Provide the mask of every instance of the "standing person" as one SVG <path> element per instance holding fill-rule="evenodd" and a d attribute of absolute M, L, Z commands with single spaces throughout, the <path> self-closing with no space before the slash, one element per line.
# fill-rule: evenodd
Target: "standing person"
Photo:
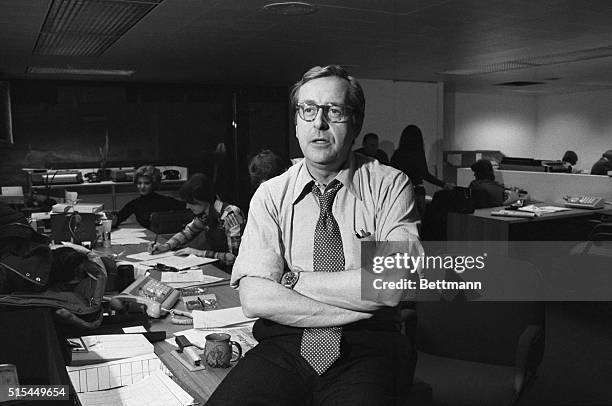
<path fill-rule="evenodd" d="M 113 226 L 118 226 L 130 216 L 134 214 L 138 223 L 145 228 L 150 228 L 150 217 L 152 213 L 159 212 L 185 209 L 185 203 L 177 200 L 171 197 L 162 195 L 156 192 L 161 183 L 161 173 L 159 169 L 150 165 L 138 167 L 134 175 L 134 182 L 141 196 L 130 201 L 113 217 Z"/>
<path fill-rule="evenodd" d="M 373 133 L 368 133 L 364 135 L 362 142 L 362 148 L 357 149 L 355 152 L 360 153 L 364 155 L 372 157 L 376 159 L 381 163 L 387 165 L 389 164 L 389 159 L 387 155 L 383 150 L 379 149 L 379 138 L 377 134 Z"/>
<path fill-rule="evenodd" d="M 591 170 L 591 175 L 607 175 L 608 171 L 612 171 L 612 149 L 604 152 L 602 156 L 593 166 Z"/>
<path fill-rule="evenodd" d="M 187 206 L 194 214 L 194 219 L 180 232 L 176 234 L 165 243 L 153 243 L 148 250 L 152 253 L 161 253 L 171 250 L 177 250 L 175 255 L 187 255 L 192 254 L 204 257 L 215 258 L 229 270 L 234 263 L 241 241 L 245 220 L 241 210 L 236 206 L 225 203 L 217 198 L 212 185 L 212 181 L 205 175 L 201 173 L 196 173 L 180 188 L 179 193 L 182 199 L 187 202 Z M 185 247 L 185 245 L 196 239 L 201 245 L 197 248 Z"/>
<path fill-rule="evenodd" d="M 365 99 L 360 84 L 340 66 L 317 67 L 308 70 L 292 89 L 291 101 L 295 109 L 295 129 L 304 158 L 284 173 L 261 184 L 253 196 L 242 246 L 233 271 L 231 285 L 239 290 L 243 313 L 257 319 L 252 332 L 259 343 L 232 370 L 207 402 L 208 406 L 257 404 L 266 405 L 388 405 L 400 382 L 406 387 L 411 384 L 415 361 L 411 339 L 400 334 L 396 319 L 402 290 L 381 292 L 381 302 L 361 299 L 361 243 L 364 238 L 377 241 L 404 241 L 410 256 L 419 251 L 412 191 L 408 177 L 395 169 L 350 151 L 362 125 L 365 107 Z M 407 277 L 406 272 L 391 272 L 394 278 Z"/>
<path fill-rule="evenodd" d="M 422 133 L 419 127 L 411 124 L 406 127 L 402 132 L 398 149 L 393 153 L 390 165 L 404 172 L 410 179 L 414 188 L 417 208 L 420 216 L 423 218 L 425 207 L 425 198 L 426 192 L 422 181 L 426 181 L 437 186 L 447 189 L 452 189 L 454 185 L 443 181 L 435 177 L 429 172 L 424 149 L 424 143 Z"/>

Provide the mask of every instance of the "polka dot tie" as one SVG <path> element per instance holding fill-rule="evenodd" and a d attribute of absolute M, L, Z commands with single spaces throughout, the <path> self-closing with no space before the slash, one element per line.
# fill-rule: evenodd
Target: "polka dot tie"
<path fill-rule="evenodd" d="M 335 272 L 344 271 L 345 261 L 341 236 L 338 225 L 333 216 L 331 208 L 335 195 L 343 184 L 336 180 L 328 186 L 323 195 L 317 185 L 313 183 L 312 192 L 319 199 L 320 215 L 315 229 L 313 251 L 313 271 L 318 272 Z M 303 333 L 300 352 L 303 357 L 320 376 L 340 357 L 340 342 L 342 334 L 342 327 L 330 327 L 328 328 L 306 328 Z"/>

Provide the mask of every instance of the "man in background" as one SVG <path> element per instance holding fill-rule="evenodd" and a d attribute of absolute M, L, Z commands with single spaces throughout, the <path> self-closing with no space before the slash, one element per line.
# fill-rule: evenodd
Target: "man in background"
<path fill-rule="evenodd" d="M 355 150 L 356 153 L 360 153 L 367 156 L 372 157 L 378 160 L 381 164 L 388 165 L 389 163 L 389 159 L 387 155 L 383 150 L 379 149 L 379 138 L 377 134 L 373 133 L 368 133 L 364 135 L 362 142 L 362 148 Z"/>

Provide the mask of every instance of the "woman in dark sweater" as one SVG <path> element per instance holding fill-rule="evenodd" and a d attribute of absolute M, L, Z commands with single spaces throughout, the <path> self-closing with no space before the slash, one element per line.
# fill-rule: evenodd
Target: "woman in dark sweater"
<path fill-rule="evenodd" d="M 445 182 L 437 178 L 429 172 L 425 155 L 423 138 L 422 133 L 419 127 L 415 125 L 408 125 L 402 132 L 398 149 L 394 153 L 391 158 L 390 165 L 404 172 L 410 179 L 414 187 L 417 207 L 419 213 L 422 217 L 424 213 L 425 203 L 425 189 L 422 181 L 426 181 L 437 186 L 444 188 L 452 188 L 454 185 Z"/>
<path fill-rule="evenodd" d="M 145 228 L 149 228 L 150 224 L 150 217 L 152 213 L 176 210 L 182 210 L 186 207 L 185 203 L 168 196 L 161 195 L 155 192 L 161 182 L 161 173 L 159 169 L 153 166 L 147 165 L 137 169 L 134 176 L 134 182 L 141 196 L 127 203 L 117 214 L 112 225 L 117 226 L 127 219 L 130 215 L 134 214 L 138 223 Z"/>

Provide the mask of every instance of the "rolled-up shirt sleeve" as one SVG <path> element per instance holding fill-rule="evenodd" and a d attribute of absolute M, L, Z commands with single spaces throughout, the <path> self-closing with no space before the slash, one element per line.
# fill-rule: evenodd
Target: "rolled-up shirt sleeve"
<path fill-rule="evenodd" d="M 284 269 L 283 247 L 279 225 L 278 208 L 274 206 L 268 186 L 265 182 L 256 191 L 250 203 L 248 218 L 242 239 L 238 256 L 233 267 L 230 285 L 234 288 L 238 288 L 241 279 L 247 276 L 263 278 L 279 282 Z"/>
<path fill-rule="evenodd" d="M 388 188 L 385 188 L 386 194 L 381 200 L 384 203 L 380 206 L 379 217 L 379 228 L 377 232 L 376 240 L 380 242 L 389 242 L 386 244 L 380 244 L 377 255 L 386 256 L 398 253 L 406 253 L 412 256 L 419 256 L 423 254 L 423 248 L 419 240 L 418 233 L 417 223 L 419 219 L 414 199 L 414 191 L 409 179 L 404 173 L 398 173 L 395 177 L 391 179 L 391 183 Z M 421 273 L 421 268 L 411 271 Z"/>

